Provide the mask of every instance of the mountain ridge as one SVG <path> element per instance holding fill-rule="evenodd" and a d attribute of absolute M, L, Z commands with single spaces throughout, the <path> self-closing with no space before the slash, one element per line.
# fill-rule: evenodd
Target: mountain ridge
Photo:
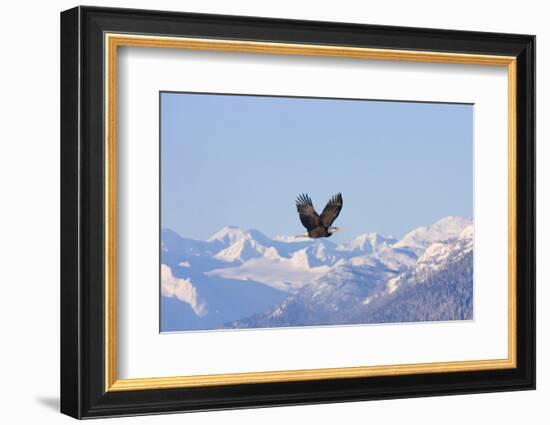
<path fill-rule="evenodd" d="M 460 287 L 449 286 L 466 294 L 468 283 L 468 262 L 473 252 L 473 223 L 471 219 L 457 216 L 447 216 L 430 225 L 417 227 L 398 240 L 375 232 L 360 234 L 346 242 L 337 244 L 325 239 L 299 240 L 277 236 L 270 238 L 258 230 L 227 226 L 216 232 L 205 241 L 184 238 L 169 229 L 161 229 L 161 261 L 166 279 L 161 299 L 170 311 L 171 327 L 180 330 L 254 327 L 292 326 L 355 323 L 368 323 L 376 317 L 383 322 L 384 316 L 372 313 L 390 300 L 397 305 L 398 299 L 395 294 L 409 293 L 420 300 L 434 302 L 434 298 L 413 287 L 411 275 L 429 277 L 438 274 L 465 283 Z M 468 306 L 458 308 L 455 301 L 446 308 L 462 320 L 468 316 Z M 221 285 L 222 292 L 235 294 L 235 305 L 231 305 L 212 289 L 213 285 Z M 180 303 L 182 311 L 189 308 L 193 320 L 175 320 Z M 262 295 L 246 307 L 238 299 L 248 300 L 250 291 Z M 397 313 L 389 317 L 403 321 L 411 321 Z M 431 292 L 436 293 L 437 289 L 430 277 Z M 437 317 L 446 317 L 443 310 Z M 458 260 L 464 261 L 461 266 L 456 265 Z M 450 268 L 454 274 L 445 274 Z"/>

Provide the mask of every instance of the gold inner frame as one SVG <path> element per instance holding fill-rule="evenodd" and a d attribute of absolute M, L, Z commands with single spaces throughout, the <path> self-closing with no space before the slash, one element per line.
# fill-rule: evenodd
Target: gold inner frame
<path fill-rule="evenodd" d="M 516 214 L 516 82 L 516 57 L 470 54 L 348 47 L 208 39 L 105 33 L 105 40 L 105 179 L 105 338 L 105 391 L 121 391 L 278 382 L 379 376 L 490 370 L 515 368 L 517 363 L 516 354 L 516 287 L 517 283 L 516 268 L 517 241 Z M 202 375 L 121 379 L 117 379 L 116 268 L 117 263 L 116 248 L 116 191 L 117 183 L 116 179 L 117 67 L 117 50 L 119 46 L 241 52 L 272 54 L 336 57 L 348 58 L 500 66 L 507 67 L 508 77 L 508 358 L 501 359 L 351 367 Z"/>

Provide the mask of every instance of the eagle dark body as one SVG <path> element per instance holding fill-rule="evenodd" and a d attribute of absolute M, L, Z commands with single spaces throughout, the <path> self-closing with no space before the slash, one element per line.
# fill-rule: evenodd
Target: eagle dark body
<path fill-rule="evenodd" d="M 320 215 L 315 210 L 310 197 L 306 194 L 299 195 L 296 201 L 296 205 L 300 220 L 305 228 L 306 228 L 308 237 L 313 238 L 330 237 L 338 228 L 331 227 L 332 223 L 336 220 L 343 206 L 343 199 L 341 193 L 339 193 L 331 198 Z"/>

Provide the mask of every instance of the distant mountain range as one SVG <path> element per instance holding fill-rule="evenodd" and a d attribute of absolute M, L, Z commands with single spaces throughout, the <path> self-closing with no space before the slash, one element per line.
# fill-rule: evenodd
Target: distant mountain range
<path fill-rule="evenodd" d="M 414 229 L 399 240 L 373 233 L 360 235 L 343 244 L 336 244 L 327 239 L 312 240 L 288 237 L 269 238 L 258 230 L 247 230 L 231 226 L 223 228 L 206 241 L 187 239 L 168 229 L 162 229 L 161 237 L 161 331 L 175 331 L 228 328 L 253 328 L 347 324 L 473 319 L 473 225 L 471 220 L 463 217 L 446 217 L 431 225 Z"/>

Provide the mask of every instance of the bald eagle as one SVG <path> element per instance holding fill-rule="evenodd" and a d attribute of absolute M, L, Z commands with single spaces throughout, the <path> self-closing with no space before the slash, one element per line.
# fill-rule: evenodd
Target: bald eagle
<path fill-rule="evenodd" d="M 343 201 L 341 192 L 331 198 L 326 205 L 320 216 L 315 210 L 310 197 L 306 194 L 299 195 L 296 201 L 296 205 L 300 220 L 303 225 L 307 230 L 306 234 L 300 236 L 312 238 L 330 237 L 335 232 L 341 229 L 338 227 L 330 227 L 338 216 L 343 206 Z"/>

